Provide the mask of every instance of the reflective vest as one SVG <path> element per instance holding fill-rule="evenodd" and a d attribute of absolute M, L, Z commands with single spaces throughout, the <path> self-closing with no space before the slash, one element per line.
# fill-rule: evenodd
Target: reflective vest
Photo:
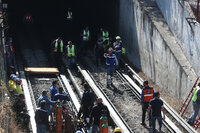
<path fill-rule="evenodd" d="M 109 33 L 107 32 L 102 31 L 104 32 L 102 32 L 103 36 L 103 41 L 108 40 L 109 40 Z"/>
<path fill-rule="evenodd" d="M 11 93 L 14 89 L 15 85 L 15 81 L 11 80 L 8 81 L 8 86 L 10 92 L 11 90 Z"/>
<path fill-rule="evenodd" d="M 67 53 L 68 57 L 74 57 L 75 56 L 75 52 L 74 45 L 72 45 L 71 49 L 68 45 L 67 48 Z"/>
<path fill-rule="evenodd" d="M 122 47 L 122 54 L 124 55 L 126 53 L 126 49 Z"/>
<path fill-rule="evenodd" d="M 55 52 L 57 52 L 58 44 L 58 38 L 55 43 L 54 53 Z M 63 52 L 63 41 L 61 41 L 60 44 L 60 52 Z"/>
<path fill-rule="evenodd" d="M 89 39 L 90 33 L 88 29 L 88 31 L 84 30 L 83 31 L 83 40 L 85 41 L 89 41 Z"/>
<path fill-rule="evenodd" d="M 68 11 L 68 15 L 67 18 L 68 20 L 72 20 L 72 12 L 70 11 Z"/>
<path fill-rule="evenodd" d="M 153 100 L 153 88 L 149 87 L 145 87 L 144 91 L 143 89 L 144 93 L 144 102 L 149 102 L 152 98 Z"/>
<path fill-rule="evenodd" d="M 197 95 L 198 90 L 200 90 L 200 87 L 198 85 L 195 89 L 194 93 L 193 94 L 192 101 L 195 102 L 196 102 L 198 96 Z"/>

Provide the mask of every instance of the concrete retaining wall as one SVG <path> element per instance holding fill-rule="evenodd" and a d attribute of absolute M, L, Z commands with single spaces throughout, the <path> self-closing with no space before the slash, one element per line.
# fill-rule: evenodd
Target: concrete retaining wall
<path fill-rule="evenodd" d="M 199 75 L 200 65 L 200 45 L 199 47 L 200 41 L 200 25 L 197 23 L 189 25 L 189 24 L 186 18 L 194 18 L 194 15 L 188 3 L 189 2 L 184 2 L 181 0 L 180 1 L 176 0 L 156 0 L 157 3 L 162 13 L 166 20 L 166 21 L 176 38 L 184 52 L 186 56 L 191 63 L 197 74 Z"/>
<path fill-rule="evenodd" d="M 124 45 L 127 50 L 127 56 L 131 62 L 139 68 L 150 78 L 161 87 L 165 89 L 175 97 L 185 99 L 189 91 L 188 89 L 192 86 L 196 76 L 194 71 L 184 54 L 181 48 L 173 35 L 170 31 L 163 17 L 156 4 L 153 0 L 120 0 L 120 4 L 119 11 L 120 9 L 119 20 L 119 27 L 118 31 L 122 37 Z"/>

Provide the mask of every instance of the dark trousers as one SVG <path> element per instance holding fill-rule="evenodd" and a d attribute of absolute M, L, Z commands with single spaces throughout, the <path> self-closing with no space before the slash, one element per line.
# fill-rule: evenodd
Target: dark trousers
<path fill-rule="evenodd" d="M 96 65 L 98 66 L 104 62 L 103 54 L 103 52 L 104 54 L 103 49 L 98 49 L 98 51 L 97 49 L 95 53 L 96 59 Z"/>
<path fill-rule="evenodd" d="M 145 119 L 147 110 L 149 105 L 149 102 L 144 102 L 143 105 L 144 103 L 144 107 L 142 109 L 142 123 L 145 123 Z M 152 122 L 150 121 L 151 119 L 151 111 L 149 114 L 149 122 Z"/>

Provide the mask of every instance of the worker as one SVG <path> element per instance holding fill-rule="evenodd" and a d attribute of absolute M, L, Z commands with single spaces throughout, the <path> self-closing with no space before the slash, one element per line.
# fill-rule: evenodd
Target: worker
<path fill-rule="evenodd" d="M 75 61 L 76 55 L 75 45 L 73 45 L 71 41 L 68 41 L 67 50 L 67 54 L 68 66 L 71 70 L 75 65 Z"/>
<path fill-rule="evenodd" d="M 51 110 L 50 105 L 52 105 L 56 104 L 56 101 L 52 101 L 48 98 L 47 93 L 47 92 L 48 91 L 44 90 L 43 89 L 42 94 L 39 98 L 38 101 L 38 107 L 42 106 L 41 105 L 41 101 L 44 100 L 46 101 L 45 111 L 46 109 L 48 111 L 48 115 L 52 116 L 50 115 L 52 115 L 52 111 Z"/>
<path fill-rule="evenodd" d="M 103 30 L 102 32 L 103 42 L 107 40 L 109 41 L 109 34 L 108 30 Z"/>
<path fill-rule="evenodd" d="M 194 89 L 193 98 L 192 96 L 193 108 L 193 112 L 188 121 L 188 125 L 189 124 L 193 126 L 195 121 L 196 121 L 196 116 L 198 115 L 200 108 L 200 83 L 198 83 L 198 86 Z"/>
<path fill-rule="evenodd" d="M 143 85 L 141 97 L 142 111 L 142 120 L 141 125 L 146 126 L 145 121 L 146 112 L 148 108 L 150 100 L 154 99 L 153 98 L 154 91 L 152 87 L 149 87 L 148 81 L 146 79 L 143 83 Z M 148 116 L 149 120 L 149 125 L 151 128 L 151 116 L 149 112 L 149 118 Z"/>
<path fill-rule="evenodd" d="M 25 102 L 25 98 L 24 94 L 19 94 L 18 97 L 13 106 L 15 111 L 16 111 L 17 118 L 22 119 L 23 119 L 23 126 L 24 126 L 26 130 L 30 130 L 29 129 L 30 116 L 29 116 L 27 111 Z"/>
<path fill-rule="evenodd" d="M 54 101 L 54 97 L 57 92 L 58 80 L 57 82 L 56 80 L 52 82 L 52 87 L 51 85 L 50 90 L 51 100 Z"/>
<path fill-rule="evenodd" d="M 154 95 L 154 99 L 151 100 L 149 104 L 148 111 L 148 116 L 152 115 L 151 116 L 152 128 L 153 133 L 156 133 L 155 127 L 156 123 L 156 120 L 158 120 L 159 126 L 159 132 L 161 132 L 162 125 L 162 121 L 161 110 L 163 113 L 163 120 L 165 120 L 165 111 L 163 106 L 163 102 L 160 98 L 160 94 L 159 92 L 155 92 Z M 149 113 L 152 112 L 151 114 Z"/>
<path fill-rule="evenodd" d="M 118 127 L 116 128 L 115 128 L 113 133 L 122 133 L 121 129 Z"/>
<path fill-rule="evenodd" d="M 97 98 L 96 103 L 97 101 L 97 105 L 93 106 L 90 116 L 90 120 L 89 122 L 91 126 L 92 124 L 92 133 L 99 132 L 100 119 L 103 115 L 107 117 L 107 118 L 110 117 L 110 113 L 106 105 L 103 104 L 103 102 L 102 98 Z"/>
<path fill-rule="evenodd" d="M 33 24 L 33 18 L 31 14 L 30 13 L 26 13 L 24 17 L 24 20 L 23 21 L 27 24 Z"/>
<path fill-rule="evenodd" d="M 118 62 L 118 66 L 120 66 L 120 60 L 122 52 L 122 44 L 121 37 L 120 36 L 116 36 L 116 40 L 113 44 L 114 49 Z"/>
<path fill-rule="evenodd" d="M 62 91 L 64 91 L 62 87 L 61 88 L 60 86 L 59 91 L 57 94 L 56 93 L 54 99 L 55 101 L 59 100 L 64 104 L 67 102 L 65 101 L 70 101 L 70 97 L 65 93 Z"/>
<path fill-rule="evenodd" d="M 104 59 L 103 58 L 104 51 L 103 44 L 103 38 L 101 37 L 99 37 L 98 40 L 94 46 L 94 51 L 96 58 L 96 63 L 97 67 L 102 63 Z"/>
<path fill-rule="evenodd" d="M 107 72 L 107 88 L 110 88 L 110 85 L 112 85 L 112 78 L 114 75 L 115 69 L 115 65 L 116 67 L 118 65 L 118 61 L 115 54 L 113 53 L 113 49 L 111 48 L 109 48 L 108 53 L 105 57 L 106 57 Z"/>
<path fill-rule="evenodd" d="M 81 34 L 82 40 L 82 42 L 80 52 L 81 55 L 85 56 L 87 53 L 86 51 L 90 48 L 90 44 L 91 36 L 90 31 L 88 26 L 86 26 L 85 30 L 84 28 Z"/>
<path fill-rule="evenodd" d="M 64 50 L 64 43 L 61 37 L 57 37 L 59 38 L 55 40 L 52 42 L 51 50 L 52 54 L 52 61 L 53 65 L 60 68 L 61 67 L 63 63 L 62 62 L 62 58 L 65 51 Z"/>
<path fill-rule="evenodd" d="M 85 125 L 88 126 L 89 122 L 89 116 L 91 111 L 94 104 L 95 98 L 94 94 L 90 89 L 88 84 L 86 83 L 82 86 L 84 86 L 84 90 L 81 101 L 81 108 L 78 115 L 78 118 L 80 118 L 81 112 L 83 113 L 83 117 Z"/>
<path fill-rule="evenodd" d="M 71 8 L 68 8 L 67 16 L 67 20 L 72 21 L 72 12 Z"/>
<path fill-rule="evenodd" d="M 48 115 L 48 111 L 46 109 L 46 101 L 44 100 L 42 100 L 40 104 L 42 105 L 40 107 L 36 109 L 35 114 L 35 118 L 37 130 L 37 133 L 48 133 L 49 128 Z"/>

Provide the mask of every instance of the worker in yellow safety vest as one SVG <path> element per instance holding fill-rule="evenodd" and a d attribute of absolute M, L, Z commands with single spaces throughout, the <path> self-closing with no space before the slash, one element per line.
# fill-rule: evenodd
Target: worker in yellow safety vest
<path fill-rule="evenodd" d="M 87 52 L 86 52 L 89 48 L 90 50 L 90 44 L 91 36 L 90 31 L 88 26 L 86 26 L 85 30 L 84 28 L 81 34 L 81 39 L 82 37 L 81 41 L 82 39 L 80 49 L 80 55 L 82 56 L 86 56 Z"/>
<path fill-rule="evenodd" d="M 193 126 L 196 119 L 197 114 L 198 115 L 200 108 L 200 82 L 198 85 L 194 90 L 193 97 L 192 96 L 193 108 L 193 112 L 188 121 L 188 125 L 189 124 Z"/>
<path fill-rule="evenodd" d="M 75 50 L 75 45 L 72 44 L 72 41 L 68 41 L 67 50 L 67 56 L 68 62 L 68 66 L 70 69 L 74 67 L 73 66 L 75 65 L 75 59 L 76 55 Z"/>
<path fill-rule="evenodd" d="M 52 47 L 51 50 L 52 48 L 51 52 L 52 50 L 52 61 L 53 65 L 57 67 L 61 67 L 63 63 L 62 62 L 62 57 L 64 53 L 64 43 L 61 37 L 58 37 L 58 39 L 54 40 L 51 47 Z"/>
<path fill-rule="evenodd" d="M 22 82 L 21 79 L 16 76 L 17 75 L 11 74 L 10 79 L 8 82 L 8 87 L 10 92 L 14 94 L 21 94 L 22 93 L 21 82 Z"/>
<path fill-rule="evenodd" d="M 109 34 L 108 30 L 103 30 L 102 32 L 103 42 L 107 40 L 109 41 Z"/>

